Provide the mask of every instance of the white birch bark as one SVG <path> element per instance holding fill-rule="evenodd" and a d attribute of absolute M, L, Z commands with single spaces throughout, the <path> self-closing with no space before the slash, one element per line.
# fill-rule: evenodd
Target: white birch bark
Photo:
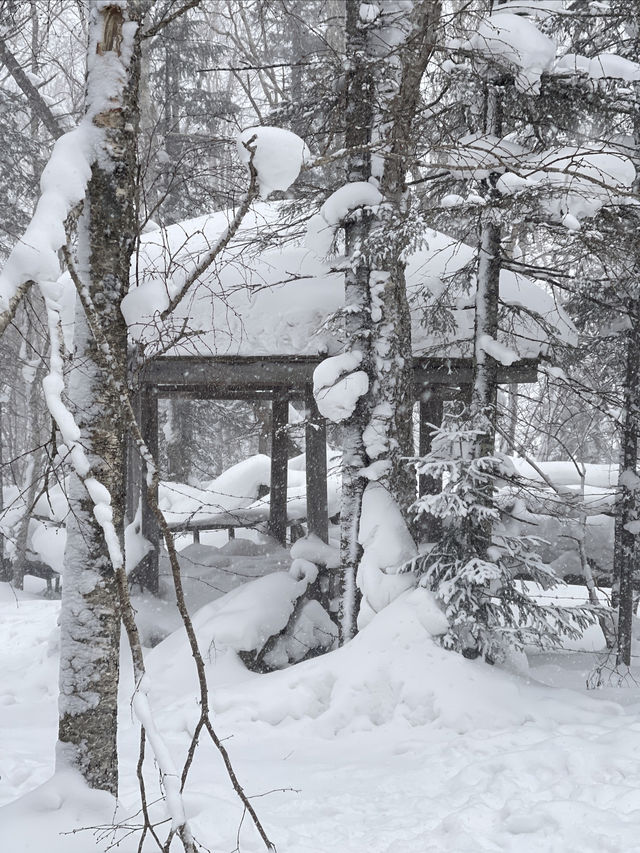
<path fill-rule="evenodd" d="M 440 17 L 440 3 L 427 0 L 406 3 L 389 0 L 373 5 L 347 0 L 347 53 L 350 77 L 346 122 L 346 144 L 351 153 L 347 167 L 348 180 L 376 183 L 385 199 L 378 214 L 360 212 L 345 224 L 346 250 L 351 263 L 345 275 L 345 329 L 350 348 L 362 352 L 361 368 L 369 377 L 369 392 L 361 397 L 343 429 L 343 478 L 341 524 L 341 642 L 351 639 L 356 630 L 358 599 L 356 576 L 360 553 L 358 538 L 363 493 L 368 480 L 378 480 L 405 510 L 413 499 L 413 478 L 402 459 L 411 453 L 412 360 L 411 335 L 402 253 L 406 243 L 407 188 L 404 183 L 414 145 L 414 119 L 420 96 L 420 83 L 434 46 L 434 31 Z"/>
<path fill-rule="evenodd" d="M 69 389 L 88 462 L 110 501 L 112 535 L 116 530 L 120 548 L 105 533 L 104 521 L 76 471 L 70 488 L 72 508 L 65 562 L 61 624 L 60 720 L 57 765 L 78 767 L 91 786 L 117 793 L 117 700 L 120 621 L 114 552 L 121 551 L 124 507 L 126 433 L 119 394 L 101 374 L 99 353 L 80 307 L 76 318 L 75 363 Z M 130 261 L 135 242 L 136 224 L 134 191 L 136 186 L 135 129 L 137 124 L 138 40 L 135 3 L 97 3 L 91 7 L 88 54 L 87 115 L 98 132 L 96 153 L 79 230 L 79 269 L 115 362 L 111 367 L 121 379 L 126 378 L 127 330 L 119 305 L 128 288 Z"/>

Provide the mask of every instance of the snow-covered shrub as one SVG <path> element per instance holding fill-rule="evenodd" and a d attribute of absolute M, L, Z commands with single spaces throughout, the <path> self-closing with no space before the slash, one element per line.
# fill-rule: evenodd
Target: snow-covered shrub
<path fill-rule="evenodd" d="M 511 648 L 521 650 L 527 645 L 558 646 L 564 637 L 576 638 L 596 617 L 588 606 L 572 608 L 544 605 L 536 602 L 520 579 L 524 577 L 545 590 L 561 582 L 550 567 L 544 563 L 536 550 L 540 540 L 521 532 L 521 525 L 500 510 L 495 499 L 496 487 L 515 478 L 515 470 L 510 460 L 502 454 L 476 457 L 474 450 L 478 445 L 479 429 L 471 425 L 464 414 L 458 418 L 449 418 L 440 428 L 434 429 L 433 451 L 419 462 L 419 472 L 443 481 L 441 493 L 422 496 L 414 507 L 418 514 L 427 513 L 441 520 L 442 534 L 431 550 L 410 565 L 421 574 L 421 584 L 432 590 L 444 609 L 449 625 L 442 644 L 469 656 L 481 655 L 490 660 L 502 660 Z"/>

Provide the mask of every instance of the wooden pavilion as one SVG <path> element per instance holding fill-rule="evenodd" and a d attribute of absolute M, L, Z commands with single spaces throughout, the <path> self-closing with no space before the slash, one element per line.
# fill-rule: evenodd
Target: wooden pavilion
<path fill-rule="evenodd" d="M 220 259 L 192 287 L 167 326 L 161 314 L 186 275 L 216 241 L 229 220 L 225 212 L 145 234 L 135 283 L 122 306 L 133 340 L 145 356 L 142 368 L 133 376 L 139 417 L 145 441 L 158 457 L 158 400 L 165 398 L 270 401 L 272 411 L 269 510 L 269 530 L 284 545 L 287 532 L 287 423 L 290 402 L 302 403 L 306 412 L 306 522 L 308 531 L 326 541 L 328 532 L 326 426 L 317 409 L 312 390 L 314 368 L 327 356 L 343 351 L 339 318 L 344 301 L 343 273 L 281 227 L 277 205 L 261 205 Z M 431 445 L 427 424 L 441 424 L 444 401 L 469 398 L 472 378 L 473 286 L 460 286 L 461 275 L 473 265 L 474 249 L 436 232 L 429 232 L 424 248 L 408 258 L 407 283 L 413 312 L 414 398 L 419 405 L 419 454 L 424 455 Z M 539 283 L 504 270 L 501 276 L 500 345 L 507 355 L 498 366 L 498 382 L 504 384 L 536 382 L 538 363 L 547 346 L 550 331 L 567 342 L 575 332 L 565 315 Z M 128 516 L 131 521 L 142 497 L 142 533 L 154 548 L 136 571 L 138 579 L 153 592 L 158 588 L 159 533 L 144 497 L 139 459 L 130 452 L 127 494 Z M 449 319 L 440 332 L 425 331 L 424 310 L 441 311 L 445 305 Z M 220 516 L 214 524 L 202 523 L 203 528 L 241 526 L 237 519 Z M 264 229 L 272 228 L 271 242 L 263 240 Z M 421 478 L 420 492 L 428 490 L 427 478 Z M 197 520 L 189 528 L 197 531 Z"/>
<path fill-rule="evenodd" d="M 326 424 L 318 412 L 313 395 L 313 371 L 323 357 L 302 356 L 210 356 L 206 357 L 174 356 L 156 359 L 145 365 L 137 398 L 144 439 L 156 457 L 158 452 L 158 401 L 163 398 L 269 401 L 272 407 L 271 430 L 271 474 L 269 528 L 271 535 L 285 545 L 288 524 L 287 503 L 287 423 L 290 402 L 303 403 L 306 411 L 305 428 L 307 531 L 328 541 Z M 414 362 L 414 397 L 419 406 L 419 452 L 422 456 L 430 450 L 431 436 L 426 424 L 438 424 L 442 422 L 443 403 L 447 400 L 470 398 L 472 363 L 470 359 L 458 359 L 415 357 Z M 154 547 L 137 573 L 137 579 L 153 592 L 158 590 L 158 560 L 160 544 L 158 526 L 142 495 L 142 534 Z M 506 384 L 536 382 L 538 359 L 528 358 L 499 369 L 498 382 Z M 130 507 L 136 506 L 142 477 L 133 451 L 130 456 L 128 501 Z M 233 513 L 226 520 L 223 514 L 217 523 L 201 522 L 202 529 L 233 526 L 242 515 Z M 421 476 L 418 488 L 419 495 L 428 492 L 426 478 Z M 193 521 L 188 528 L 197 531 L 200 523 Z"/>

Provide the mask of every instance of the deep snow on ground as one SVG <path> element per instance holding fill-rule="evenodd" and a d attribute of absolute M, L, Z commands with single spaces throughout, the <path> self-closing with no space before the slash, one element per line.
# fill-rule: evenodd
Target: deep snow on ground
<path fill-rule="evenodd" d="M 259 676 L 247 673 L 231 651 L 211 644 L 204 648 L 219 734 L 224 738 L 242 781 L 280 853 L 432 853 L 640 851 L 640 688 L 587 692 L 583 685 L 596 656 L 582 651 L 531 656 L 531 670 L 521 675 L 445 652 L 431 638 L 440 618 L 426 592 L 417 589 L 386 609 L 347 647 L 280 672 Z M 52 772 L 56 719 L 56 621 L 59 604 L 25 592 L 17 598 L 6 585 L 0 585 L 0 803 L 0 836 L 3 850 L 56 853 L 102 849 L 115 838 L 99 829 L 64 835 L 80 827 L 103 827 L 113 820 L 114 802 L 108 796 L 87 791 L 74 776 L 64 775 L 46 783 Z M 177 761 L 184 756 L 197 714 L 195 683 L 183 634 L 179 630 L 148 652 L 154 712 Z M 186 806 L 197 837 L 212 851 L 234 851 L 241 811 L 213 748 L 203 740 L 187 787 Z M 137 732 L 130 715 L 130 675 L 122 683 L 121 741 L 121 804 L 115 819 L 135 825 Z M 264 849 L 245 819 L 240 834 L 240 849 L 249 853 Z M 137 849 L 136 836 L 130 836 L 116 849 L 129 853 Z M 201 638 L 208 643 L 211 621 L 200 618 Z M 154 799 L 154 767 L 148 758 L 149 797 Z M 162 819 L 161 804 L 153 812 Z"/>

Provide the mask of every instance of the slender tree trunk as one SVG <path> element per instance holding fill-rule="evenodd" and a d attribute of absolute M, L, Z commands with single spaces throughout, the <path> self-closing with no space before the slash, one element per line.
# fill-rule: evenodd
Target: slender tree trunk
<path fill-rule="evenodd" d="M 479 241 L 474 326 L 473 378 L 471 392 L 470 421 L 478 431 L 473 454 L 476 458 L 492 456 L 495 452 L 497 389 L 497 362 L 487 351 L 489 342 L 498 340 L 498 310 L 499 300 L 501 227 L 494 211 L 490 208 L 481 214 Z M 498 137 L 502 131 L 500 96 L 495 86 L 488 85 L 485 99 L 486 110 L 484 131 Z M 491 545 L 492 525 L 488 521 L 477 524 L 472 534 L 480 556 L 486 558 L 486 550 Z M 493 495 L 491 486 L 488 480 L 483 489 L 482 499 L 488 507 L 493 506 Z M 489 195 L 494 196 L 491 175 L 486 185 Z"/>
<path fill-rule="evenodd" d="M 627 333 L 624 396 L 624 412 L 621 433 L 621 455 L 618 500 L 616 510 L 614 561 L 614 573 L 617 596 L 618 622 L 617 663 L 630 666 L 633 612 L 633 589 L 634 571 L 638 557 L 637 540 L 640 517 L 640 480 L 638 476 L 638 438 L 640 434 L 640 300 L 632 299 L 627 307 L 631 325 Z"/>
<path fill-rule="evenodd" d="M 366 482 L 360 473 L 367 463 L 363 434 L 370 417 L 372 402 L 369 394 L 360 397 L 351 417 L 345 421 L 342 431 L 343 458 L 342 467 L 342 492 L 340 526 L 341 575 L 340 618 L 341 642 L 345 642 L 355 635 L 359 598 L 356 582 L 356 575 L 361 553 L 358 537 L 362 500 Z M 365 30 L 361 26 L 359 15 L 360 2 L 347 0 L 347 55 L 349 63 L 349 86 L 347 100 L 345 139 L 347 148 L 353 150 L 347 162 L 347 178 L 348 182 L 367 181 L 370 175 L 370 154 L 368 149 L 373 119 L 373 82 Z M 371 339 L 371 305 L 369 285 L 369 268 L 366 256 L 371 217 L 363 213 L 345 223 L 345 254 L 351 261 L 345 272 L 345 336 L 351 350 L 360 350 L 362 354 L 361 369 L 372 375 Z"/>
<path fill-rule="evenodd" d="M 341 528 L 342 591 L 341 636 L 343 643 L 355 633 L 358 601 L 356 575 L 360 554 L 358 539 L 363 494 L 368 480 L 378 481 L 405 511 L 415 499 L 415 479 L 404 458 L 412 455 L 412 358 L 410 314 L 407 300 L 403 252 L 407 244 L 407 191 L 405 180 L 415 142 L 414 122 L 420 96 L 420 84 L 435 43 L 434 33 L 440 17 L 440 2 L 420 0 L 401 6 L 393 1 L 370 6 L 372 19 L 365 21 L 362 16 L 363 3 L 347 0 L 347 54 L 350 72 L 345 139 L 349 151 L 348 180 L 376 183 L 385 201 L 377 215 L 361 211 L 345 225 L 346 251 L 351 263 L 345 274 L 345 330 L 350 349 L 362 352 L 360 368 L 369 375 L 369 390 L 359 401 L 343 430 L 343 478 Z"/>
<path fill-rule="evenodd" d="M 136 236 L 135 193 L 136 178 L 135 137 L 138 120 L 137 97 L 139 48 L 138 33 L 132 37 L 130 21 L 138 5 L 130 1 L 124 9 L 122 4 L 91 7 L 89 38 L 89 73 L 87 87 L 87 112 L 94 126 L 102 130 L 79 230 L 79 272 L 102 323 L 102 330 L 116 363 L 111 367 L 119 378 L 126 377 L 127 329 L 119 306 L 128 288 L 130 263 Z M 69 490 L 73 508 L 69 524 L 62 600 L 58 767 L 70 765 L 80 770 L 90 786 L 117 793 L 117 699 L 119 656 L 120 618 L 116 577 L 104 531 L 94 511 L 94 503 L 75 473 Z M 122 540 L 125 497 L 126 433 L 121 401 L 115 387 L 101 375 L 99 355 L 80 308 L 76 320 L 76 357 L 69 388 L 86 453 L 98 481 L 110 495 L 114 527 Z M 117 67 L 126 82 L 105 107 L 99 99 L 101 76 Z"/>

